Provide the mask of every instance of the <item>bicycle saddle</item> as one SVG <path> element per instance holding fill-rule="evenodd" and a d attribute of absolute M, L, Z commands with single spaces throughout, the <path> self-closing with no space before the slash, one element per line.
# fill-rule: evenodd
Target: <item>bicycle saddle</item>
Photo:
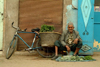
<path fill-rule="evenodd" d="M 32 32 L 36 31 L 39 32 L 41 30 L 38 28 L 33 29 L 31 30 Z"/>

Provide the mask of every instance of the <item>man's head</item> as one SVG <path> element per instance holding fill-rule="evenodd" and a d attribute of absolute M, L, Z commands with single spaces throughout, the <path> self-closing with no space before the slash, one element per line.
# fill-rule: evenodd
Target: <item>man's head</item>
<path fill-rule="evenodd" d="M 72 33 L 74 28 L 74 26 L 72 22 L 69 22 L 68 25 L 68 29 L 70 33 Z"/>

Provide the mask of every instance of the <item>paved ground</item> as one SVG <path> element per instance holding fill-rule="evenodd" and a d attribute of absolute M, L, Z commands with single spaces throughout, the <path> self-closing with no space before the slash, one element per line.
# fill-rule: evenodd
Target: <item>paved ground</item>
<path fill-rule="evenodd" d="M 5 59 L 6 58 L 1 55 L 0 56 L 0 67 L 100 67 L 100 51 L 99 53 L 95 53 L 93 57 L 93 58 L 97 60 L 98 61 L 86 62 L 58 62 L 54 61 L 49 58 L 43 58 L 36 53 L 32 53 L 30 54 L 26 52 L 16 52 L 9 60 Z M 1 51 L 0 54 L 2 54 Z"/>

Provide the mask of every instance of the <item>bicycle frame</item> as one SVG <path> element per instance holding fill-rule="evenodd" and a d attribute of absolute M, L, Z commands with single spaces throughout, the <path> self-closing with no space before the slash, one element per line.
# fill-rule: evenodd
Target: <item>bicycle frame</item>
<path fill-rule="evenodd" d="M 42 47 L 35 47 L 33 48 L 34 43 L 36 38 L 36 35 L 39 35 L 35 32 L 27 32 L 21 31 L 17 31 L 13 38 L 17 36 L 18 37 L 22 40 L 27 47 L 32 48 L 32 50 L 34 50 L 40 48 Z M 31 46 L 30 46 L 17 34 L 19 33 L 34 33 L 35 35 Z M 39 38 L 41 37 L 39 36 L 38 36 Z"/>

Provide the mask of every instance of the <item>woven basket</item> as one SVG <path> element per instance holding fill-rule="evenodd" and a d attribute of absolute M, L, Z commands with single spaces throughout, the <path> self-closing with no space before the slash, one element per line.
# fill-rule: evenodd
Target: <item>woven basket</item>
<path fill-rule="evenodd" d="M 42 32 L 40 33 L 41 41 L 41 45 L 45 47 L 54 47 L 54 42 L 60 38 L 61 34 L 57 32 Z"/>

